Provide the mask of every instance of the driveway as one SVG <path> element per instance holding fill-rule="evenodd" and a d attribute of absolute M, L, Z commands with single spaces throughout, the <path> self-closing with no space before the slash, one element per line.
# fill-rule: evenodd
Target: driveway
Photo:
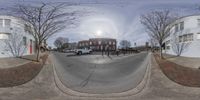
<path fill-rule="evenodd" d="M 147 60 L 148 53 L 144 53 L 136 54 L 129 56 L 119 56 L 121 57 L 113 56 L 110 57 L 98 55 L 94 55 L 72 56 L 67 56 L 70 54 L 64 53 L 53 53 L 54 65 L 56 69 L 58 76 L 64 85 L 69 88 L 76 91 L 87 93 L 100 93 L 98 94 L 107 93 L 118 93 L 126 91 L 134 88 L 140 83 L 144 76 L 146 70 L 147 64 L 145 63 L 148 59 Z"/>

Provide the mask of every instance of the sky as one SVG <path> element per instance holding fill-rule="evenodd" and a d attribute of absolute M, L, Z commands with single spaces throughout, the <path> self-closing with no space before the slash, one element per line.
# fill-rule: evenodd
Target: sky
<path fill-rule="evenodd" d="M 71 27 L 69 26 L 71 25 L 67 25 L 66 24 L 67 28 L 57 33 L 48 39 L 47 44 L 54 47 L 53 44 L 54 40 L 58 37 L 68 37 L 70 42 L 76 42 L 80 40 L 87 40 L 90 38 L 99 38 L 103 37 L 110 38 L 116 38 L 119 44 L 120 40 L 126 39 L 125 40 L 131 41 L 133 47 L 135 42 L 138 45 L 144 45 L 149 39 L 148 35 L 143 27 L 140 22 L 140 18 L 141 14 L 144 14 L 152 11 L 159 10 L 163 10 L 168 9 L 172 11 L 173 13 L 177 13 L 179 16 L 183 16 L 195 14 L 199 13 L 200 11 L 197 10 L 198 6 L 200 6 L 200 0 L 5 0 L 0 0 L 0 8 L 3 7 L 7 7 L 17 3 L 37 3 L 44 2 L 59 3 L 66 2 L 73 3 L 77 3 L 80 5 L 69 6 L 71 7 L 65 7 L 67 8 L 63 11 L 74 10 L 83 11 L 85 14 L 81 16 L 78 20 L 78 22 L 75 26 Z"/>

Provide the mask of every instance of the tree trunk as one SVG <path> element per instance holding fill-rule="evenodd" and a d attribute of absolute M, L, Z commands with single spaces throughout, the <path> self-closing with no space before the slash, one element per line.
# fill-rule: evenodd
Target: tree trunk
<path fill-rule="evenodd" d="M 40 44 L 37 49 L 37 56 L 36 61 L 39 62 L 40 60 Z"/>
<path fill-rule="evenodd" d="M 108 47 L 107 54 L 107 56 L 111 55 L 109 54 L 110 52 Z"/>
<path fill-rule="evenodd" d="M 161 46 L 160 49 L 160 58 L 163 59 L 162 48 Z"/>

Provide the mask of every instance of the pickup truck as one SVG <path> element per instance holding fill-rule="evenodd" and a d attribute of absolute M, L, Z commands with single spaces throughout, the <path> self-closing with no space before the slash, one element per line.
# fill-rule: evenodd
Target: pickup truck
<path fill-rule="evenodd" d="M 84 48 L 86 49 L 76 49 L 75 52 L 77 55 L 87 54 L 91 54 L 92 52 L 92 50 L 90 49 Z"/>

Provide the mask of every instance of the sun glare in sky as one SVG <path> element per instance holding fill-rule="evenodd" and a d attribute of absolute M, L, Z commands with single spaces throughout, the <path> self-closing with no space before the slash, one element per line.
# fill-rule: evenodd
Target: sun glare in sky
<path fill-rule="evenodd" d="M 97 36 L 102 36 L 102 32 L 103 33 L 101 30 L 97 30 L 96 35 Z"/>
<path fill-rule="evenodd" d="M 118 29 L 114 22 L 111 18 L 99 17 L 95 16 L 91 16 L 87 18 L 82 22 L 81 22 L 80 26 L 80 30 L 83 35 L 88 37 L 91 38 L 108 38 L 110 37 L 114 38 L 118 38 Z"/>

